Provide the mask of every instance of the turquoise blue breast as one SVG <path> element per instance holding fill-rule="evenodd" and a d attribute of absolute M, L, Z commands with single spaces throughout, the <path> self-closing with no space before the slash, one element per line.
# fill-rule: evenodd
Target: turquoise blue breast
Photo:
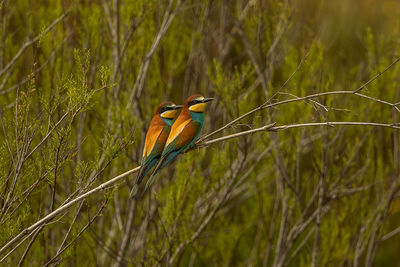
<path fill-rule="evenodd" d="M 174 121 L 176 120 L 174 119 L 169 119 L 161 117 L 161 118 L 167 125 L 172 126 Z"/>
<path fill-rule="evenodd" d="M 196 112 L 190 111 L 191 116 L 193 120 L 198 122 L 202 125 L 204 122 L 204 113 L 202 112 Z"/>

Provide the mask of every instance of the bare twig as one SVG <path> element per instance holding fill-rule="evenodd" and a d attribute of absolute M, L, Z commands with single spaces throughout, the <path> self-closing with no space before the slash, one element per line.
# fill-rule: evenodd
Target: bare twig
<path fill-rule="evenodd" d="M 65 211 L 76 203 L 86 198 L 90 195 L 96 192 L 103 190 L 112 185 L 121 179 L 129 175 L 138 171 L 141 167 L 137 167 L 130 170 L 113 178 L 108 181 L 89 191 L 85 193 L 66 203 L 35 223 L 30 226 L 26 228 L 6 244 L 0 249 L 0 255 L 4 252 L 24 236 L 31 233 L 35 229 L 40 226 L 46 223 L 58 215 Z M 5 259 L 3 258 L 0 262 L 1 262 Z"/>
<path fill-rule="evenodd" d="M 153 42 L 142 63 L 135 83 L 132 91 L 129 98 L 128 105 L 129 107 L 133 102 L 133 100 L 137 97 L 141 95 L 150 64 L 154 54 L 160 43 L 178 12 L 179 12 L 183 1 L 179 0 L 174 10 L 172 12 L 172 7 L 174 0 L 170 0 L 166 11 L 165 12 L 162 23 L 156 37 Z"/>
<path fill-rule="evenodd" d="M 326 141 L 323 147 L 323 156 L 322 160 L 323 164 L 321 176 L 319 180 L 319 194 L 317 211 L 316 222 L 316 229 L 315 233 L 314 246 L 312 254 L 312 261 L 311 266 L 315 267 L 319 265 L 318 260 L 318 256 L 320 252 L 321 234 L 322 211 L 323 205 L 324 205 L 325 195 L 326 182 L 328 169 L 328 159 L 329 139 L 329 135 L 328 129 L 325 129 L 326 133 L 324 140 Z M 325 113 L 323 117 L 326 117 Z"/>
<path fill-rule="evenodd" d="M 243 158 L 238 165 L 235 170 L 233 170 L 232 176 L 229 181 L 224 191 L 218 199 L 218 200 L 216 204 L 212 210 L 207 216 L 201 223 L 198 227 L 196 231 L 192 234 L 190 238 L 186 240 L 179 244 L 173 254 L 170 258 L 168 262 L 170 266 L 174 263 L 175 259 L 187 245 L 191 243 L 198 238 L 205 228 L 210 222 L 226 199 L 228 195 L 231 191 L 235 183 L 236 179 L 238 176 L 239 172 L 243 166 L 243 164 L 245 159 L 243 156 Z"/>
<path fill-rule="evenodd" d="M 100 216 L 101 213 L 105 207 L 107 203 L 107 200 L 106 200 L 97 212 L 89 221 L 74 238 L 64 247 L 61 250 L 57 251 L 56 255 L 55 255 L 43 266 L 48 266 L 56 260 L 62 253 L 78 239 L 89 226 L 93 223 L 96 218 Z"/>
<path fill-rule="evenodd" d="M 123 266 L 124 261 L 123 260 L 125 256 L 126 250 L 127 250 L 131 235 L 133 228 L 134 217 L 135 213 L 136 205 L 136 201 L 129 201 L 130 205 L 128 205 L 129 209 L 126 224 L 124 228 L 124 233 L 119 251 L 118 255 L 117 260 L 116 266 Z"/>
<path fill-rule="evenodd" d="M 26 228 L 2 247 L 0 250 L 0 254 L 4 253 L 8 249 L 19 240 L 26 235 L 29 234 L 37 228 L 46 223 L 58 215 L 67 210 L 76 203 L 94 193 L 102 190 L 114 184 L 123 178 L 138 171 L 141 167 L 136 167 L 111 179 L 87 192 L 82 194 L 75 198 L 65 203 L 58 208 L 30 226 Z M 367 122 L 322 122 L 320 123 L 311 123 L 295 124 L 279 126 L 268 125 L 255 129 L 238 133 L 223 137 L 208 141 L 204 141 L 199 147 L 204 147 L 215 143 L 220 142 L 234 138 L 251 134 L 258 132 L 269 131 L 280 131 L 294 128 L 307 127 L 336 126 L 334 125 L 351 126 L 360 126 L 379 127 L 396 129 L 400 129 L 400 124 L 390 124 Z"/>
<path fill-rule="evenodd" d="M 7 65 L 0 71 L 0 77 L 5 73 L 11 68 L 26 49 L 34 43 L 38 41 L 41 37 L 45 35 L 49 32 L 60 22 L 70 13 L 71 9 L 67 10 L 67 11 L 52 22 L 49 27 L 48 27 L 42 32 L 30 40 L 25 42 L 20 49 Z"/>
<path fill-rule="evenodd" d="M 68 34 L 56 48 L 50 54 L 46 61 L 37 68 L 36 68 L 32 74 L 34 75 L 40 72 L 51 60 L 56 54 L 63 46 L 69 38 L 71 35 L 72 34 Z M 29 77 L 26 78 L 14 85 L 8 88 L 3 90 L 4 85 L 0 86 L 0 95 L 6 94 L 25 84 L 25 83 L 29 81 Z"/>
<path fill-rule="evenodd" d="M 381 241 L 385 241 L 391 238 L 400 233 L 400 227 L 397 227 L 397 228 L 386 234 L 379 240 Z"/>
<path fill-rule="evenodd" d="M 284 104 L 293 102 L 309 100 L 315 98 L 323 96 L 332 95 L 352 94 L 361 97 L 384 104 L 388 105 L 395 109 L 400 113 L 400 109 L 398 106 L 400 103 L 391 103 L 374 98 L 361 94 L 358 92 L 371 83 L 384 73 L 391 68 L 400 61 L 400 56 L 381 72 L 380 72 L 361 86 L 357 90 L 337 91 L 333 91 L 313 94 L 303 97 L 298 97 L 269 104 L 269 101 L 268 101 L 256 108 L 251 110 L 228 123 L 222 127 L 214 131 L 199 138 L 199 140 L 195 143 L 199 143 L 208 138 L 228 128 L 237 122 L 247 117 L 256 112 L 260 111 L 264 109 L 273 107 Z"/>
<path fill-rule="evenodd" d="M 32 246 L 38 235 L 40 233 L 43 228 L 43 226 L 35 230 L 35 232 L 30 241 L 21 258 L 19 262 L 18 266 L 22 266 L 23 263 L 26 257 L 28 252 Z"/>

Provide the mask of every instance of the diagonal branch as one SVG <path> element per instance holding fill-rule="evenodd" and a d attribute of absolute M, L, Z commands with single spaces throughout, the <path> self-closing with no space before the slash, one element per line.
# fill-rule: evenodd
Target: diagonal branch
<path fill-rule="evenodd" d="M 139 73 L 135 82 L 132 92 L 131 92 L 127 106 L 128 108 L 133 102 L 133 100 L 141 95 L 148 72 L 151 61 L 156 50 L 160 44 L 162 39 L 165 35 L 172 22 L 177 14 L 180 10 L 183 1 L 179 0 L 174 10 L 171 11 L 174 0 L 170 0 L 166 12 L 165 12 L 161 26 L 156 36 L 140 67 Z"/>
<path fill-rule="evenodd" d="M 266 102 L 258 107 L 242 115 L 228 123 L 222 127 L 212 132 L 201 137 L 197 142 L 197 144 L 222 131 L 228 128 L 233 125 L 237 122 L 251 115 L 252 114 L 267 108 L 269 108 L 284 104 L 293 102 L 309 100 L 315 98 L 328 95 L 340 95 L 347 94 L 354 95 L 368 99 L 377 102 L 388 105 L 396 109 L 396 111 L 400 113 L 400 108 L 398 107 L 400 103 L 391 103 L 367 96 L 368 95 L 360 94 L 359 92 L 391 68 L 400 61 L 400 57 L 399 57 L 389 65 L 382 71 L 377 74 L 357 89 L 353 90 L 333 91 L 313 94 L 303 97 L 298 97 L 269 104 L 270 100 Z"/>
<path fill-rule="evenodd" d="M 259 132 L 272 131 L 279 131 L 296 128 L 329 126 L 358 126 L 379 127 L 395 129 L 400 129 L 400 124 L 394 123 L 390 124 L 369 122 L 322 122 L 318 123 L 310 123 L 294 124 L 278 126 L 273 126 L 276 124 L 270 124 L 259 128 L 241 132 L 207 141 L 202 142 L 198 147 L 204 147 L 231 139 L 252 134 Z M 98 186 L 87 192 L 82 194 L 66 203 L 22 231 L 2 247 L 0 249 L 0 254 L 4 253 L 8 249 L 22 238 L 48 222 L 52 219 L 68 209 L 78 202 L 99 191 L 101 191 L 114 184 L 131 174 L 137 172 L 140 168 L 140 166 L 123 173 Z M 4 257 L 0 262 L 1 262 L 6 258 Z"/>
<path fill-rule="evenodd" d="M 61 21 L 70 13 L 71 9 L 70 9 L 53 21 L 49 27 L 48 27 L 42 32 L 30 40 L 25 42 L 20 49 L 7 65 L 1 70 L 0 71 L 0 77 L 10 69 L 15 64 L 18 59 L 27 48 L 36 42 L 43 36 L 49 32 Z"/>

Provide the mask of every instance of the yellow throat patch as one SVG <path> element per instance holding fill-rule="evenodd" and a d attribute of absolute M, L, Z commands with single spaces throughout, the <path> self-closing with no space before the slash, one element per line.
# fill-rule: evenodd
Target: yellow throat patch
<path fill-rule="evenodd" d="M 168 119 L 173 119 L 175 118 L 177 113 L 180 110 L 168 110 L 164 112 L 161 115 L 161 117 Z"/>
<path fill-rule="evenodd" d="M 189 107 L 190 112 L 191 111 L 198 112 L 203 112 L 205 108 L 206 104 L 207 103 L 200 103 L 193 105 Z"/>

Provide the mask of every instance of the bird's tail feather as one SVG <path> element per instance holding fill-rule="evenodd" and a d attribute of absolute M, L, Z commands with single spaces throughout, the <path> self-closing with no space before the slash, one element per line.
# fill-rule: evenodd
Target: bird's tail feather
<path fill-rule="evenodd" d="M 143 194 L 147 191 L 150 186 L 154 183 L 156 173 L 157 173 L 165 159 L 165 157 L 162 157 L 158 162 L 146 184 L 145 187 Z"/>
<path fill-rule="evenodd" d="M 129 198 L 132 199 L 136 196 L 137 193 L 139 188 L 139 184 L 136 183 L 132 188 L 130 194 Z"/>
<path fill-rule="evenodd" d="M 131 190 L 129 198 L 132 199 L 135 197 L 138 191 L 140 183 L 141 183 L 146 173 L 146 171 L 144 171 L 148 168 L 146 166 L 142 166 L 140 169 L 135 183 Z"/>

